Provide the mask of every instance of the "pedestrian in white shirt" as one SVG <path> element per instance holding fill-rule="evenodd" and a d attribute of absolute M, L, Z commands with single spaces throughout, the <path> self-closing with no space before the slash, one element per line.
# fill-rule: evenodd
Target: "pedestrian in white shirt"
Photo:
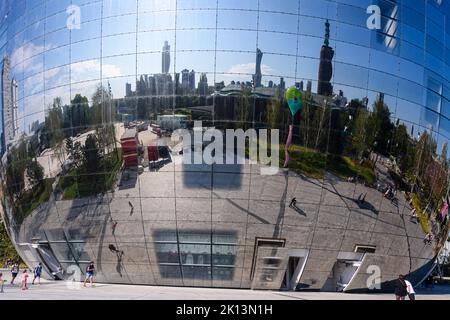
<path fill-rule="evenodd" d="M 410 300 L 415 300 L 415 293 L 414 289 L 412 285 L 408 280 L 404 280 L 407 286 L 407 290 L 408 296 Z"/>

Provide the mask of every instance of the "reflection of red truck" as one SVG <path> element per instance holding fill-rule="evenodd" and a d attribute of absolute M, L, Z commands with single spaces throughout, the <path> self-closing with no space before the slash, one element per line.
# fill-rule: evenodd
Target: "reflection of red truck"
<path fill-rule="evenodd" d="M 121 138 L 121 144 L 122 150 L 124 157 L 125 167 L 130 167 L 137 166 L 139 161 L 138 160 L 138 135 L 136 129 L 127 129 Z"/>

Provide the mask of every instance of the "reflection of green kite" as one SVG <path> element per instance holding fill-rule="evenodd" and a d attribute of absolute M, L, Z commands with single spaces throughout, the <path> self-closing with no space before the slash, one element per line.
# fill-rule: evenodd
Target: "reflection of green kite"
<path fill-rule="evenodd" d="M 291 87 L 287 89 L 285 96 L 289 106 L 291 112 L 293 117 L 301 108 L 302 106 L 303 97 L 301 91 L 295 87 Z"/>
<path fill-rule="evenodd" d="M 295 87 L 291 87 L 286 90 L 285 97 L 288 103 L 293 118 L 295 116 L 302 106 L 303 98 L 302 94 L 299 89 Z M 289 148 L 292 142 L 293 132 L 293 120 L 292 118 L 292 123 L 289 127 L 289 131 L 287 140 L 285 144 L 285 160 L 284 167 L 286 168 L 288 165 L 290 160 L 289 153 Z"/>

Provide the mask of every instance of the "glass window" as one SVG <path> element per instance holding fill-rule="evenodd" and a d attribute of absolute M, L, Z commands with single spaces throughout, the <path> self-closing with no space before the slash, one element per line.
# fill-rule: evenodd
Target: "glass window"
<path fill-rule="evenodd" d="M 336 62 L 334 65 L 334 77 L 333 81 L 340 84 L 362 88 L 367 88 L 368 78 L 368 72 L 367 68 L 364 68 L 347 64 Z"/>
<path fill-rule="evenodd" d="M 175 31 L 152 31 L 150 32 L 144 32 L 138 33 L 137 38 L 138 36 L 137 43 L 137 48 L 138 52 L 157 52 L 161 54 L 166 41 L 168 42 L 168 46 L 170 46 L 173 51 L 175 39 Z M 170 51 L 170 47 L 168 50 Z"/>
<path fill-rule="evenodd" d="M 121 1 L 113 0 L 103 0 L 103 17 L 107 17 L 112 16 L 129 14 L 136 13 L 137 9 L 137 0 L 119 0 Z"/>
<path fill-rule="evenodd" d="M 264 31 L 276 31 L 297 34 L 297 30 L 299 21 L 299 17 L 296 15 L 277 13 L 259 12 L 259 30 Z"/>
<path fill-rule="evenodd" d="M 397 95 L 398 85 L 398 78 L 378 71 L 370 70 L 369 73 L 369 77 L 368 88 L 373 91 L 378 92 L 384 93 L 395 96 Z"/>
<path fill-rule="evenodd" d="M 45 52 L 45 68 L 46 70 L 54 68 L 58 66 L 69 64 L 70 60 L 69 61 L 70 53 L 70 46 L 64 46 L 56 49 L 50 50 Z"/>
<path fill-rule="evenodd" d="M 176 0 L 155 0 L 151 1 L 140 1 L 138 2 L 139 8 L 140 9 L 138 9 L 140 13 L 143 12 L 160 11 L 175 10 L 176 8 Z"/>
<path fill-rule="evenodd" d="M 87 60 L 100 57 L 101 49 L 101 43 L 100 39 L 93 39 L 91 40 L 83 41 L 71 44 L 71 62 L 77 62 Z M 90 50 L 86 50 L 87 47 Z"/>
<path fill-rule="evenodd" d="M 80 29 L 72 29 L 71 32 L 71 42 L 73 43 L 89 39 L 98 38 L 101 36 L 101 20 L 97 20 L 95 21 L 85 22 L 80 24 Z"/>
<path fill-rule="evenodd" d="M 192 50 L 214 50 L 215 48 L 216 30 L 177 30 L 176 37 L 177 51 Z"/>
<path fill-rule="evenodd" d="M 229 30 L 228 30 L 217 30 L 217 50 L 224 50 L 247 51 L 256 51 L 256 38 L 257 33 L 254 31 Z"/>
<path fill-rule="evenodd" d="M 177 29 L 186 29 L 207 28 L 215 28 L 216 24 L 216 10 L 182 10 L 177 13 Z"/>
<path fill-rule="evenodd" d="M 136 53 L 136 34 L 135 33 L 129 34 L 120 35 L 105 37 L 103 38 L 102 47 L 102 53 L 103 57 L 113 56 L 118 55 Z"/>
<path fill-rule="evenodd" d="M 136 19 L 137 15 L 126 15 L 107 18 L 103 18 L 103 36 L 136 32 Z"/>
<path fill-rule="evenodd" d="M 218 8 L 221 9 L 240 9 L 253 10 L 258 7 L 258 0 L 218 0 Z M 266 1 L 262 1 L 260 0 L 259 2 L 260 10 L 267 10 L 267 5 L 264 5 Z M 291 1 L 298 2 L 298 0 L 289 0 Z M 289 1 L 285 0 L 284 2 L 288 2 Z M 275 1 L 271 1 L 272 4 Z M 270 10 L 273 11 L 275 10 Z"/>
<path fill-rule="evenodd" d="M 178 10 L 189 9 L 212 9 L 216 8 L 216 3 L 215 1 L 205 0 L 178 0 L 177 3 L 177 8 Z"/>
<path fill-rule="evenodd" d="M 175 12 L 168 12 L 164 11 L 162 12 L 152 12 L 144 13 L 139 15 L 138 28 L 139 32 L 143 31 L 162 30 L 168 30 L 175 29 Z"/>
<path fill-rule="evenodd" d="M 287 34 L 283 33 L 269 32 L 263 32 L 259 31 L 258 46 L 263 52 L 271 53 L 275 53 L 289 55 L 296 55 L 297 49 L 297 35 Z"/>
<path fill-rule="evenodd" d="M 256 30 L 257 26 L 257 12 L 251 11 L 243 11 L 219 10 L 218 19 L 218 28 L 239 29 L 243 29 Z"/>

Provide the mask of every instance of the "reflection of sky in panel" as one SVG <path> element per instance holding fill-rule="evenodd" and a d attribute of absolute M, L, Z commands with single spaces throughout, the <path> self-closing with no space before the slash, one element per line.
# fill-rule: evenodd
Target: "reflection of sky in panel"
<path fill-rule="evenodd" d="M 215 28 L 216 22 L 216 10 L 182 10 L 177 12 L 177 29 L 185 29 L 206 28 Z"/>
<path fill-rule="evenodd" d="M 138 52 L 157 52 L 161 54 L 162 48 L 166 40 L 169 44 L 171 46 L 171 50 L 174 50 L 173 45 L 175 37 L 175 31 L 151 31 L 149 32 L 142 32 L 138 33 L 137 38 L 138 46 L 137 48 Z"/>
<path fill-rule="evenodd" d="M 297 60 L 297 78 L 302 78 L 310 80 L 317 80 L 318 76 L 318 71 L 320 60 L 315 58 L 301 57 L 300 56 Z"/>
<path fill-rule="evenodd" d="M 296 36 L 259 32 L 259 46 L 264 53 L 262 73 L 317 80 L 318 60 L 299 59 L 298 74 L 292 74 L 296 62 L 281 56 L 270 56 L 269 52 L 296 53 Z M 342 1 L 338 4 L 326 1 L 302 1 L 300 14 L 332 19 L 337 15 L 342 21 L 365 26 L 366 13 L 361 10 L 367 7 L 362 1 Z M 260 0 L 260 10 L 294 13 L 294 15 L 260 13 L 259 30 L 273 30 L 296 33 L 298 0 L 281 1 Z M 174 31 L 161 33 L 139 33 L 138 52 L 158 52 L 146 62 L 143 56 L 138 57 L 139 73 L 160 73 L 161 47 L 166 39 L 174 50 Z M 201 8 L 215 9 L 215 1 L 178 1 L 178 28 L 199 27 L 215 27 L 215 10 L 195 11 L 184 9 Z M 371 54 L 371 66 L 381 71 L 395 73 L 398 68 L 401 75 L 418 83 L 423 83 L 423 68 L 410 62 L 400 60 L 398 65 L 395 57 L 373 50 Z M 299 37 L 299 55 L 318 58 L 323 40 L 324 19 L 300 16 L 300 33 L 316 34 L 319 38 Z M 217 53 L 217 72 L 246 73 L 240 80 L 250 81 L 254 70 L 255 53 L 247 55 Z M 256 47 L 256 32 L 233 32 L 218 29 L 218 50 L 246 50 L 254 52 Z M 177 50 L 210 50 L 214 48 L 215 30 L 199 32 L 177 31 Z M 256 28 L 257 12 L 219 10 L 218 28 Z M 185 68 L 199 71 L 213 71 L 211 67 L 214 53 L 177 52 L 177 72 Z M 335 37 L 335 28 L 337 28 L 337 38 L 347 41 L 355 41 L 366 46 L 373 31 L 331 21 L 331 38 Z M 104 38 L 104 56 L 135 52 L 135 35 Z M 174 12 L 157 14 L 139 14 L 139 30 L 174 28 Z M 348 44 L 336 43 L 336 60 L 366 66 L 366 51 Z M 135 31 L 135 15 L 104 20 L 104 34 Z M 136 12 L 136 0 L 118 1 L 106 0 L 104 4 L 104 17 Z M 72 61 L 88 60 L 98 57 L 99 42 L 93 41 L 72 47 Z M 365 72 L 360 69 L 354 75 L 342 64 L 335 67 L 334 81 L 366 87 L 366 82 L 357 74 Z M 370 88 L 392 94 L 396 92 L 396 80 L 379 73 L 371 73 Z M 105 59 L 104 75 L 115 76 L 134 73 L 134 63 L 126 67 L 124 59 L 111 60 Z M 98 37 L 100 33 L 99 21 L 83 25 L 81 30 L 71 30 L 72 41 Z M 67 63 L 66 48 L 46 53 L 46 69 L 56 70 L 60 65 Z M 422 95 L 418 87 L 402 79 L 398 85 L 399 94 L 405 98 L 410 90 L 408 100 L 420 102 Z M 175 1 L 139 1 L 139 12 L 155 10 L 175 9 Z M 257 7 L 257 0 L 219 0 L 219 9 L 234 8 L 253 9 Z M 97 19 L 100 15 L 101 1 L 82 7 L 82 21 Z M 402 42 L 401 56 L 419 61 L 423 58 L 423 52 L 409 43 Z M 65 25 L 67 14 L 63 12 L 46 19 L 46 31 L 55 30 Z M 45 36 L 49 48 L 67 43 L 67 32 L 62 30 Z M 27 78 L 42 70 L 42 56 L 37 56 L 38 63 L 32 58 L 22 65 Z M 415 29 L 410 27 L 402 29 L 404 40 L 420 45 L 423 35 Z M 43 38 L 34 41 L 33 47 L 22 47 L 22 55 L 28 57 L 42 51 Z M 92 61 L 88 61 L 86 67 L 89 71 L 84 75 L 80 75 L 79 79 L 94 79 L 99 67 Z M 443 72 L 444 66 L 435 56 L 427 55 L 427 64 L 434 71 Z M 67 81 L 58 73 L 55 80 L 45 77 L 50 87 Z M 443 32 L 430 25 L 427 31 L 442 40 Z M 29 29 L 26 39 L 40 35 L 36 25 Z M 56 13 L 65 1 L 60 1 L 47 11 Z M 278 84 L 280 78 L 264 76 L 263 84 L 271 80 Z M 40 16 L 41 6 L 29 15 Z M 86 4 L 85 0 L 74 0 L 73 4 Z M 231 80 L 239 80 L 239 77 L 227 76 L 227 83 Z M 347 6 L 342 3 L 358 6 L 362 9 Z M 78 71 L 82 63 L 74 66 Z M 176 56 L 172 52 L 171 61 Z M 355 12 L 363 13 L 355 16 Z M 384 50 L 383 46 L 375 46 Z M 446 65 L 445 70 L 450 70 Z"/>
<path fill-rule="evenodd" d="M 217 50 L 226 50 L 243 51 L 247 51 L 256 52 L 256 39 L 257 31 L 227 30 L 217 30 Z"/>
<path fill-rule="evenodd" d="M 136 53 L 136 33 L 132 33 L 130 34 L 126 34 L 104 37 L 102 43 L 102 53 L 103 57 L 119 55 Z"/>
<path fill-rule="evenodd" d="M 137 14 L 129 15 L 120 16 L 105 18 L 103 20 L 103 24 L 102 28 L 103 32 L 103 36 L 115 35 L 116 34 L 136 32 L 136 20 Z"/>
<path fill-rule="evenodd" d="M 402 99 L 398 99 L 397 104 L 396 115 L 398 118 L 406 120 L 415 124 L 419 124 L 420 122 L 421 106 L 408 101 Z"/>
<path fill-rule="evenodd" d="M 170 30 L 175 29 L 175 12 L 170 11 L 166 12 L 151 12 L 139 14 L 138 27 L 139 32 L 143 31 L 162 30 Z"/>
<path fill-rule="evenodd" d="M 177 51 L 190 50 L 215 50 L 215 42 L 216 30 L 177 30 L 176 47 Z"/>
<path fill-rule="evenodd" d="M 297 49 L 297 35 L 286 34 L 270 32 L 259 32 L 258 46 L 263 52 L 283 54 L 296 55 Z"/>
<path fill-rule="evenodd" d="M 138 75 L 143 74 L 154 74 L 161 73 L 161 53 L 156 52 L 154 53 L 137 54 L 137 73 Z M 173 59 L 171 59 L 170 71 L 171 70 L 173 70 Z"/>
<path fill-rule="evenodd" d="M 114 98 L 121 98 L 125 96 L 125 85 L 126 83 L 130 83 L 132 85 L 132 89 L 135 90 L 136 78 L 131 76 L 129 77 L 105 78 L 106 77 L 104 77 L 102 82 L 104 87 L 107 88 L 109 82 L 112 92 Z"/>
<path fill-rule="evenodd" d="M 180 73 L 184 69 L 188 69 L 192 70 L 192 69 L 196 72 L 214 72 L 214 52 L 176 52 L 176 68 L 175 72 Z"/>
<path fill-rule="evenodd" d="M 75 29 L 71 30 L 71 39 L 72 43 L 84 40 L 86 40 L 95 38 L 99 38 L 101 34 L 101 26 L 102 28 L 101 20 L 95 20 L 97 21 L 92 21 L 83 23 L 80 25 L 80 29 Z"/>
<path fill-rule="evenodd" d="M 103 0 L 103 16 L 105 17 L 126 14 L 136 13 L 137 5 L 137 0 L 122 0 L 118 1 L 114 0 Z"/>
<path fill-rule="evenodd" d="M 71 86 L 68 85 L 64 86 L 58 87 L 51 89 L 46 89 L 45 94 L 45 106 L 49 106 L 48 105 L 53 103 L 54 99 L 58 97 L 62 99 L 61 100 L 62 105 L 70 104 L 70 87 Z"/>

